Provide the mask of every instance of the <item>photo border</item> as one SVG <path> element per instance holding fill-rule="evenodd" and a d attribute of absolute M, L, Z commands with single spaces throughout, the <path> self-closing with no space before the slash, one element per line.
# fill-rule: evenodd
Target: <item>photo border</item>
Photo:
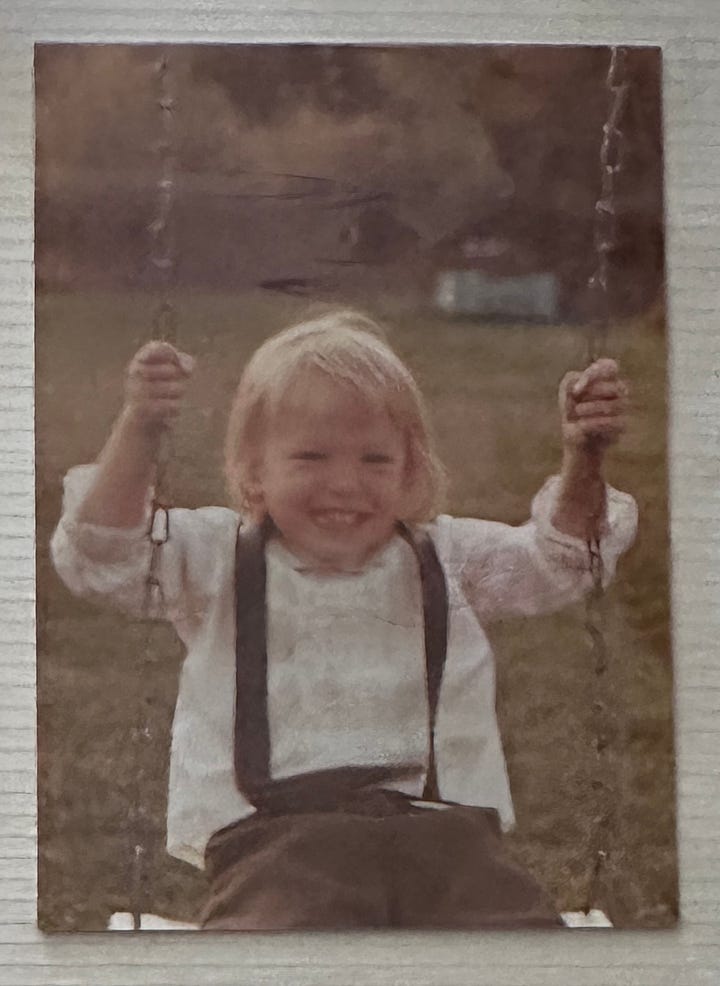
<path fill-rule="evenodd" d="M 720 141 L 720 13 L 714 0 L 702 0 L 679 13 L 673 0 L 645 0 L 627 10 L 603 1 L 591 12 L 585 0 L 535 0 L 505 14 L 490 0 L 457 0 L 440 14 L 424 0 L 408 3 L 402 12 L 380 10 L 377 3 L 307 0 L 240 12 L 229 3 L 198 6 L 181 0 L 169 12 L 112 0 L 101 6 L 40 3 L 2 11 L 7 24 L 0 41 L 3 188 L 0 197 L 0 376 L 4 390 L 0 405 L 1 517 L 0 662 L 3 678 L 0 744 L 3 939 L 0 982 L 50 983 L 197 983 L 285 982 L 314 984 L 347 982 L 508 985 L 531 979 L 533 983 L 621 984 L 632 978 L 645 986 L 708 984 L 720 965 L 720 777 L 716 770 L 720 720 L 720 664 L 714 654 L 720 634 L 720 608 L 717 604 L 720 528 L 713 526 L 718 490 L 717 432 L 720 425 L 720 344 L 713 325 L 718 311 L 720 184 L 713 184 Z M 34 41 L 159 41 L 504 42 L 659 44 L 664 48 L 664 75 L 670 367 L 670 481 L 672 510 L 674 649 L 675 654 L 682 924 L 677 931 L 572 936 L 559 951 L 555 937 L 529 932 L 492 934 L 382 933 L 222 937 L 204 936 L 42 936 L 35 927 L 35 770 L 33 454 L 32 47 Z"/>

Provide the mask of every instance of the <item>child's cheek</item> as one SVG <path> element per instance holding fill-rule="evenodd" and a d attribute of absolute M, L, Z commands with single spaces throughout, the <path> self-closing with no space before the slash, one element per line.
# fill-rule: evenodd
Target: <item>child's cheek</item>
<path fill-rule="evenodd" d="M 287 495 L 289 502 L 296 506 L 301 506 L 308 500 L 319 485 L 318 477 L 309 470 L 303 472 L 299 472 L 288 486 L 287 491 Z"/>

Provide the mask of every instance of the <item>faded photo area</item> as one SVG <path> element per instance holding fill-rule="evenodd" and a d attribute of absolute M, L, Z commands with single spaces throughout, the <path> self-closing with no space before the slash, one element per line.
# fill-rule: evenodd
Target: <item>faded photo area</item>
<path fill-rule="evenodd" d="M 179 927 L 214 929 L 572 927 L 661 928 L 678 917 L 669 596 L 664 271 L 660 52 L 656 49 L 552 46 L 43 45 L 36 47 L 36 342 L 39 925 L 48 932 Z"/>

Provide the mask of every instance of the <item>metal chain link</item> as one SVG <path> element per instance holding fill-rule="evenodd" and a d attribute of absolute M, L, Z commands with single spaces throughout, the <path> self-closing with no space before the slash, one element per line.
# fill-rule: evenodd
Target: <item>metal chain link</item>
<path fill-rule="evenodd" d="M 158 288 L 158 297 L 152 320 L 152 338 L 175 344 L 177 337 L 178 319 L 173 297 L 176 267 L 176 241 L 173 221 L 176 187 L 177 155 L 175 100 L 168 58 L 164 53 L 155 65 L 157 92 L 157 105 L 160 111 L 162 135 L 154 146 L 160 162 L 160 177 L 157 183 L 157 209 L 155 218 L 148 227 L 152 242 L 150 261 L 155 270 Z M 157 578 L 160 547 L 169 537 L 169 527 L 165 497 L 166 478 L 172 451 L 169 430 L 161 434 L 155 466 L 155 489 L 150 536 L 153 547 L 146 585 L 146 617 L 151 617 L 161 599 L 162 590 Z"/>
<path fill-rule="evenodd" d="M 612 296 L 613 256 L 619 245 L 618 229 L 617 176 L 622 172 L 626 137 L 621 128 L 629 92 L 627 73 L 627 53 L 623 48 L 613 47 L 606 82 L 608 93 L 608 116 L 604 125 L 600 154 L 601 176 L 601 193 L 595 205 L 594 245 L 597 256 L 597 267 L 589 282 L 593 303 L 594 317 L 589 326 L 587 359 L 590 364 L 606 351 L 608 331 L 612 316 Z M 589 912 L 595 904 L 600 884 L 609 859 L 609 847 L 614 820 L 615 794 L 610 783 L 607 749 L 611 739 L 610 710 L 603 679 L 608 669 L 608 649 L 603 630 L 603 613 L 602 609 L 604 570 L 600 544 L 600 531 L 596 525 L 587 538 L 589 569 L 592 580 L 592 588 L 586 599 L 585 626 L 590 641 L 595 675 L 595 696 L 592 704 L 595 734 L 594 743 L 599 772 L 592 786 L 597 793 L 598 806 L 594 817 L 593 868 L 588 887 L 585 911 Z"/>
<path fill-rule="evenodd" d="M 156 298 L 152 320 L 151 338 L 176 343 L 178 320 L 172 297 L 176 265 L 176 246 L 173 220 L 176 195 L 177 151 L 175 100 L 168 56 L 163 53 L 152 67 L 154 78 L 155 100 L 160 116 L 161 136 L 152 147 L 159 164 L 154 218 L 147 228 L 151 243 L 148 263 L 152 264 Z M 153 752 L 153 733 L 144 700 L 140 705 L 137 724 L 133 731 L 133 762 L 136 786 L 134 802 L 131 808 L 132 870 L 131 906 L 135 931 L 141 929 L 141 914 L 147 903 L 147 855 L 152 826 L 147 800 L 147 781 L 150 776 L 149 762 Z M 161 549 L 169 536 L 169 518 L 165 486 L 171 451 L 169 432 L 165 431 L 160 437 L 155 465 L 155 479 L 150 528 L 148 532 L 151 548 L 145 588 L 143 617 L 150 620 L 163 609 L 162 585 L 158 576 Z M 141 689 L 153 662 L 151 645 L 153 629 L 149 624 L 144 638 Z"/>

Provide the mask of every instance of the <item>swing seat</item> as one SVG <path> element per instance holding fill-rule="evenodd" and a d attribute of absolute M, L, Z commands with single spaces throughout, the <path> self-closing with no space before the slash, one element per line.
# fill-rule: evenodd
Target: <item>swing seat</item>
<path fill-rule="evenodd" d="M 193 931 L 200 930 L 200 925 L 168 919 L 151 913 L 143 913 L 140 917 L 140 930 L 145 931 Z M 132 912 L 115 912 L 111 916 L 107 926 L 107 931 L 134 931 L 134 918 Z"/>
<path fill-rule="evenodd" d="M 566 928 L 613 928 L 612 923 L 600 909 L 592 909 L 587 913 L 582 911 L 566 912 L 561 913 L 562 920 Z M 140 931 L 200 931 L 200 925 L 172 920 L 149 913 L 141 914 Z M 116 912 L 111 917 L 107 927 L 108 931 L 134 931 L 133 915 L 129 912 Z"/>

